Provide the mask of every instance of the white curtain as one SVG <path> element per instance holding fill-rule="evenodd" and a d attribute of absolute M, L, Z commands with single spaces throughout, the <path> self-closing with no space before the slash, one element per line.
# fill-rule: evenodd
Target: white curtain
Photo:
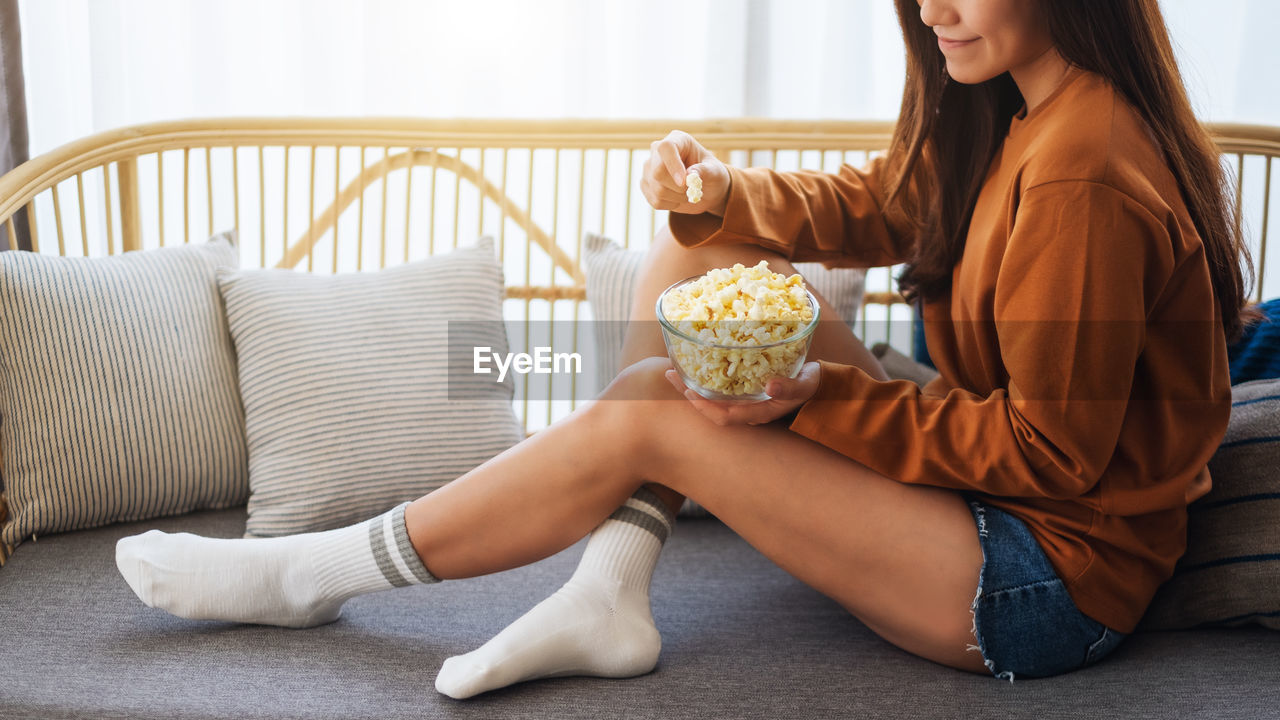
<path fill-rule="evenodd" d="M 743 86 L 741 29 L 745 14 L 735 1 L 618 3 L 569 0 L 492 0 L 464 2 L 405 0 L 33 0 L 20 6 L 27 52 L 34 153 L 97 130 L 150 120 L 219 115 L 362 115 L 540 117 L 695 116 L 737 113 L 736 96 Z"/>
<path fill-rule="evenodd" d="M 98 130 L 153 120 L 222 115 L 376 115 L 532 117 L 698 117 L 891 118 L 897 113 L 904 73 L 901 41 L 891 0 L 332 0 L 19 0 L 33 155 Z M 1272 36 L 1280 26 L 1280 3 L 1270 0 L 1164 0 L 1163 4 L 1197 110 L 1206 119 L 1280 124 L 1280 46 Z"/>

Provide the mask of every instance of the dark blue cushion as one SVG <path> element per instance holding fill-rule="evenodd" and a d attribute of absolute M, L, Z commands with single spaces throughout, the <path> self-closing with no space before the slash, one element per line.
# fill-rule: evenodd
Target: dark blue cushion
<path fill-rule="evenodd" d="M 914 307 L 915 315 L 913 325 L 913 359 L 918 362 L 932 369 L 936 369 L 931 359 L 926 343 L 922 313 L 919 305 L 917 303 Z"/>
<path fill-rule="evenodd" d="M 1280 299 L 1272 299 L 1257 306 L 1266 317 L 1260 322 L 1247 326 L 1241 338 L 1228 347 L 1231 381 L 1233 385 L 1254 380 L 1280 377 L 1280 324 L 1277 320 L 1280 316 Z"/>

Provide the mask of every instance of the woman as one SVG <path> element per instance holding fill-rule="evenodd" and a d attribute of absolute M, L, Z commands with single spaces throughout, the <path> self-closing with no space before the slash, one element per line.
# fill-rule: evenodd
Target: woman
<path fill-rule="evenodd" d="M 1156 0 L 1080 0 L 1070 3 L 1016 0 L 897 0 L 908 53 L 908 79 L 899 126 L 887 157 L 834 175 L 729 169 L 682 132 L 655 143 L 642 185 L 653 207 L 671 210 L 670 232 L 657 237 L 639 285 L 636 319 L 646 320 L 661 287 L 709 268 L 766 259 L 773 270 L 790 274 L 792 257 L 870 267 L 910 261 L 901 288 L 922 304 L 928 343 L 942 377 L 925 388 L 888 380 L 867 350 L 839 322 L 822 323 L 800 376 L 770 381 L 771 400 L 751 406 L 719 406 L 683 390 L 651 322 L 636 323 L 623 351 L 628 365 L 598 400 L 427 497 L 350 528 L 269 540 L 216 540 L 153 532 L 120 541 L 116 561 L 143 602 L 188 617 L 306 626 L 334 620 L 347 597 L 399 585 L 491 573 L 546 558 L 594 530 L 577 573 L 566 586 L 477 651 L 445 662 L 436 687 L 455 698 L 550 674 L 636 675 L 653 669 L 660 642 L 649 611 L 647 584 L 682 496 L 694 498 L 787 571 L 837 601 L 885 639 L 915 654 L 953 667 L 1005 677 L 1053 675 L 1098 661 L 1130 631 L 1184 549 L 1186 506 L 1210 487 L 1205 464 L 1225 431 L 1230 404 L 1225 339 L 1239 333 L 1247 263 L 1213 145 L 1195 121 L 1180 82 Z M 703 202 L 689 204 L 682 185 L 691 169 L 703 177 Z"/>

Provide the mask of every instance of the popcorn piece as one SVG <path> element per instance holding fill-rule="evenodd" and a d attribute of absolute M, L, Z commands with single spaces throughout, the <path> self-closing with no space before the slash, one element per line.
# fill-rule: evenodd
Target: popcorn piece
<path fill-rule="evenodd" d="M 686 197 L 689 202 L 694 204 L 699 203 L 702 198 L 703 193 L 702 188 L 702 180 L 700 176 L 697 172 L 693 172 L 686 175 Z"/>
<path fill-rule="evenodd" d="M 671 357 L 687 380 L 708 391 L 727 396 L 760 395 L 769 379 L 777 376 L 793 377 L 803 362 L 810 336 L 788 342 L 782 342 L 797 334 L 813 320 L 814 313 L 800 275 L 787 276 L 769 271 L 766 260 L 750 268 L 738 263 L 731 268 L 713 269 L 701 277 L 667 292 L 662 298 L 662 312 L 667 321 L 680 332 L 701 342 L 693 342 L 670 333 L 665 334 Z"/>

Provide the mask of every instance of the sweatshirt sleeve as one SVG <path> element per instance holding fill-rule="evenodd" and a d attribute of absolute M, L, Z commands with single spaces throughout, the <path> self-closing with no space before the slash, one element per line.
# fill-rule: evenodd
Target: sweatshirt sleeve
<path fill-rule="evenodd" d="M 1131 393 L 1135 366 L 1145 344 L 1147 293 L 1158 294 L 1172 267 L 1172 246 L 1164 227 L 1142 206 L 1108 185 L 1072 180 L 1031 188 L 1023 194 L 997 277 L 991 278 L 995 332 L 1008 382 L 985 393 L 954 387 L 944 395 L 923 394 L 907 381 L 877 382 L 857 368 L 823 362 L 819 390 L 794 419 L 791 429 L 899 481 L 1016 497 L 1072 498 L 1084 494 L 1096 484 L 1115 451 Z M 967 333 L 958 328 L 960 343 Z"/>
<path fill-rule="evenodd" d="M 769 248 L 794 261 L 820 261 L 832 266 L 869 267 L 887 266 L 906 261 L 912 248 L 908 230 L 891 226 L 882 213 L 886 198 L 883 189 L 886 158 L 877 156 L 865 170 L 846 165 L 834 174 L 813 171 L 779 172 L 765 168 L 729 168 L 731 180 L 724 218 L 708 213 L 695 215 L 671 213 L 668 222 L 673 235 L 683 245 L 751 243 Z"/>

